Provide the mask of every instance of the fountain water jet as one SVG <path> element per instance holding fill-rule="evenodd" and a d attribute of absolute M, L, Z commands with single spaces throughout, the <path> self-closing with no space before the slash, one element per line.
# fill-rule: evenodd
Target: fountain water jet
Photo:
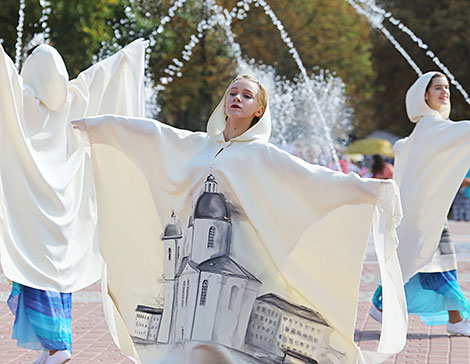
<path fill-rule="evenodd" d="M 197 27 L 197 35 L 192 35 L 188 44 L 185 45 L 182 55 L 183 60 L 188 61 L 191 57 L 193 48 L 197 45 L 204 31 L 213 27 L 217 24 L 224 29 L 234 56 L 236 57 L 239 71 L 243 67 L 245 73 L 254 73 L 242 59 L 240 47 L 236 42 L 230 26 L 234 17 L 241 20 L 246 17 L 252 3 L 256 6 L 261 6 L 267 16 L 269 16 L 273 24 L 280 32 L 281 38 L 288 48 L 302 75 L 301 87 L 305 88 L 310 94 L 310 98 L 306 104 L 309 105 L 313 103 L 313 109 L 309 110 L 308 115 L 305 115 L 304 119 L 311 120 L 313 115 L 317 114 L 323 129 L 323 135 L 326 139 L 327 144 L 337 170 L 341 170 L 339 161 L 331 134 L 331 130 L 327 123 L 319 103 L 316 91 L 314 91 L 314 84 L 319 81 L 314 78 L 310 78 L 296 49 L 291 39 L 285 30 L 281 22 L 265 0 L 249 0 L 239 1 L 236 6 L 231 11 L 225 10 L 217 4 L 214 0 L 204 2 L 215 13 L 208 20 L 204 20 L 199 23 Z M 183 62 L 175 58 L 172 63 L 163 71 L 169 76 L 160 78 L 160 85 L 167 85 L 172 82 L 174 76 L 181 77 L 181 71 Z M 269 95 L 276 94 L 272 90 Z M 272 119 L 275 120 L 275 112 Z M 313 122 L 309 124 L 313 127 Z"/>
<path fill-rule="evenodd" d="M 404 57 L 417 73 L 419 76 L 423 73 L 421 71 L 411 58 L 400 45 L 383 26 L 383 19 L 387 19 L 390 23 L 407 35 L 413 42 L 417 44 L 419 48 L 426 50 L 425 55 L 430 58 L 449 79 L 450 81 L 462 95 L 467 103 L 470 105 L 470 98 L 468 94 L 452 73 L 449 70 L 440 60 L 433 51 L 429 49 L 429 46 L 420 39 L 415 33 L 389 12 L 379 7 L 373 2 L 365 0 L 345 0 L 360 14 L 366 16 L 370 23 L 375 27 L 382 31 L 384 34 Z M 359 2 L 368 8 L 368 12 L 358 4 Z M 376 13 L 375 17 L 371 12 Z"/>
<path fill-rule="evenodd" d="M 363 15 L 368 19 L 372 26 L 380 30 L 390 42 L 394 45 L 397 50 L 405 59 L 408 63 L 415 71 L 420 77 L 423 74 L 421 70 L 417 64 L 416 64 L 412 58 L 398 42 L 384 26 L 383 26 L 381 17 L 374 17 L 368 12 L 361 7 L 353 0 L 346 0 L 356 11 L 358 14 Z"/>
<path fill-rule="evenodd" d="M 22 41 L 24 24 L 24 20 L 25 12 L 24 14 L 25 4 L 25 0 L 20 0 L 19 6 L 18 17 L 18 24 L 16 29 L 17 31 L 17 40 L 15 46 L 16 53 L 15 58 L 15 65 L 18 70 L 20 67 L 22 48 Z"/>
<path fill-rule="evenodd" d="M 39 0 L 39 2 L 42 8 L 41 17 L 39 21 L 39 23 L 42 27 L 44 32 L 43 34 L 44 38 L 44 42 L 48 43 L 49 39 L 50 31 L 50 29 L 48 25 L 49 14 L 51 13 L 50 1 L 44 0 Z"/>

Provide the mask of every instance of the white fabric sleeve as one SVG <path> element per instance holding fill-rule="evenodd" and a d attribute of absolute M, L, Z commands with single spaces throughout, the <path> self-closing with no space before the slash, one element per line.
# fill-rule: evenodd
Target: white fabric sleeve
<path fill-rule="evenodd" d="M 71 111 L 71 119 L 75 119 L 84 115 L 89 116 L 111 113 L 139 117 L 143 117 L 145 113 L 144 80 L 144 61 L 147 42 L 143 40 L 136 40 L 110 57 L 97 63 L 79 74 L 77 78 L 69 82 L 69 89 L 72 94 L 74 107 Z"/>
<path fill-rule="evenodd" d="M 22 105 L 23 101 L 22 97 L 23 89 L 22 80 L 17 71 L 13 63 L 13 62 L 4 50 L 0 43 L 0 124 L 0 130 L 2 130 L 4 123 L 16 121 L 20 119 L 20 114 L 23 107 Z"/>

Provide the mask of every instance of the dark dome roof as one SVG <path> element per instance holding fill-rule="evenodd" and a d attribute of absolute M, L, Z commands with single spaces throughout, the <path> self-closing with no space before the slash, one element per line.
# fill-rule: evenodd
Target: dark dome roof
<path fill-rule="evenodd" d="M 223 220 L 225 221 L 230 220 L 230 211 L 228 207 L 222 194 L 216 193 L 204 193 L 198 200 L 195 207 L 194 214 L 194 219 L 201 218 L 211 218 Z"/>
<path fill-rule="evenodd" d="M 182 237 L 182 233 L 181 228 L 179 225 L 180 224 L 168 224 L 165 228 L 164 233 L 162 239 L 163 240 L 173 239 L 177 239 Z"/>

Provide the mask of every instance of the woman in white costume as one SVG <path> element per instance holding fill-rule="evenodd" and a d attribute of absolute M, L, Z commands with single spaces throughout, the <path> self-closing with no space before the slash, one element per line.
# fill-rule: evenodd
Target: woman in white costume
<path fill-rule="evenodd" d="M 143 116 L 143 80 L 145 41 L 138 40 L 109 58 L 92 66 L 70 81 L 62 58 L 53 47 L 46 45 L 37 46 L 26 59 L 20 75 L 0 44 L 0 229 L 0 255 L 3 273 L 14 283 L 8 303 L 15 316 L 13 336 L 19 346 L 42 351 L 34 364 L 57 364 L 70 360 L 72 350 L 71 331 L 71 292 L 79 290 L 99 280 L 102 272 L 102 263 L 96 239 L 96 203 L 92 167 L 88 151 L 80 140 L 80 134 L 72 129 L 69 122 L 75 118 L 113 112 L 134 116 Z"/>
<path fill-rule="evenodd" d="M 409 119 L 416 125 L 410 136 L 397 142 L 394 147 L 395 159 L 395 168 L 393 177 L 400 187 L 401 198 L 403 209 L 403 221 L 397 230 L 400 243 L 398 252 L 403 272 L 409 314 L 418 314 L 427 325 L 447 324 L 447 332 L 470 336 L 470 305 L 458 284 L 456 271 L 457 265 L 455 252 L 448 229 L 445 225 L 447 213 L 464 177 L 470 166 L 470 121 L 454 122 L 448 119 L 450 112 L 450 93 L 448 80 L 443 74 L 436 72 L 428 72 L 417 79 L 408 91 L 406 97 L 406 107 Z M 374 295 L 371 316 L 381 321 L 381 286 Z"/>
<path fill-rule="evenodd" d="M 206 133 L 180 130 L 153 120 L 108 115 L 80 120 L 73 123 L 88 134 L 92 149 L 100 226 L 100 248 L 107 266 L 105 310 L 111 332 L 123 352 L 146 363 L 237 364 L 302 361 L 312 363 L 376 363 L 401 350 L 404 344 L 407 320 L 401 276 L 396 255 L 395 227 L 402 216 L 395 182 L 360 178 L 353 174 L 347 175 L 309 164 L 269 143 L 271 124 L 266 90 L 255 78 L 245 75 L 234 80 L 209 120 Z M 353 336 L 360 278 L 365 249 L 372 224 L 385 283 L 385 323 L 378 353 L 361 352 L 354 343 Z"/>

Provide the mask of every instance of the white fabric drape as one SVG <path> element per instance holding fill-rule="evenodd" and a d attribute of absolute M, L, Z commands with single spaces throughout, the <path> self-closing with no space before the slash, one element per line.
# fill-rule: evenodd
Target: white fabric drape
<path fill-rule="evenodd" d="M 194 211 L 194 204 L 208 175 L 214 175 L 220 189 L 232 210 L 233 229 L 230 256 L 262 282 L 259 294 L 274 293 L 288 300 L 320 312 L 333 329 L 329 344 L 333 351 L 342 353 L 340 363 L 379 362 L 402 349 L 406 339 L 407 316 L 400 270 L 396 253 L 397 240 L 395 229 L 402 217 L 397 186 L 393 181 L 362 179 L 353 174 L 347 175 L 309 164 L 277 148 L 268 142 L 271 125 L 268 109 L 260 121 L 242 135 L 226 142 L 221 132 L 225 122 L 221 103 L 209 121 L 207 133 L 179 130 L 152 120 L 107 115 L 78 121 L 87 131 L 92 148 L 100 225 L 100 248 L 107 266 L 105 309 L 111 332 L 124 353 L 146 363 L 210 363 L 219 359 L 226 363 L 241 363 L 230 350 L 213 342 L 203 344 L 191 340 L 178 344 L 158 344 L 135 347 L 130 337 L 134 332 L 137 305 L 159 307 L 164 291 L 164 253 L 161 238 L 165 226 L 172 221 L 173 211 L 185 227 Z M 382 273 L 384 297 L 384 321 L 379 353 L 360 353 L 353 339 L 362 264 L 370 230 L 372 225 Z M 204 359 L 198 359 L 197 348 L 202 350 Z"/>
<path fill-rule="evenodd" d="M 80 134 L 72 129 L 69 122 L 77 118 L 111 112 L 131 116 L 144 116 L 143 82 L 145 41 L 139 39 L 107 59 L 94 65 L 80 74 L 76 79 L 70 81 L 64 64 L 58 52 L 48 45 L 41 45 L 27 58 L 20 76 L 0 44 L 0 156 L 1 198 L 0 212 L 1 224 L 0 250 L 2 270 L 9 279 L 31 287 L 66 292 L 76 291 L 98 280 L 101 275 L 102 263 L 95 235 L 96 229 L 96 201 L 92 168 L 89 151 L 80 140 Z"/>
<path fill-rule="evenodd" d="M 416 272 L 436 272 L 456 269 L 454 259 L 441 259 L 438 264 L 429 264 L 438 246 L 447 215 L 454 197 L 470 166 L 470 121 L 455 122 L 444 118 L 439 112 L 430 108 L 424 100 L 426 86 L 437 72 L 428 72 L 419 78 L 408 91 L 406 99 L 407 112 L 411 121 L 417 123 L 412 133 L 408 137 L 398 141 L 394 146 L 395 159 L 394 180 L 399 184 L 404 218 L 397 230 L 400 242 L 398 253 L 405 284 Z M 446 109 L 441 113 L 447 117 L 450 111 Z"/>

